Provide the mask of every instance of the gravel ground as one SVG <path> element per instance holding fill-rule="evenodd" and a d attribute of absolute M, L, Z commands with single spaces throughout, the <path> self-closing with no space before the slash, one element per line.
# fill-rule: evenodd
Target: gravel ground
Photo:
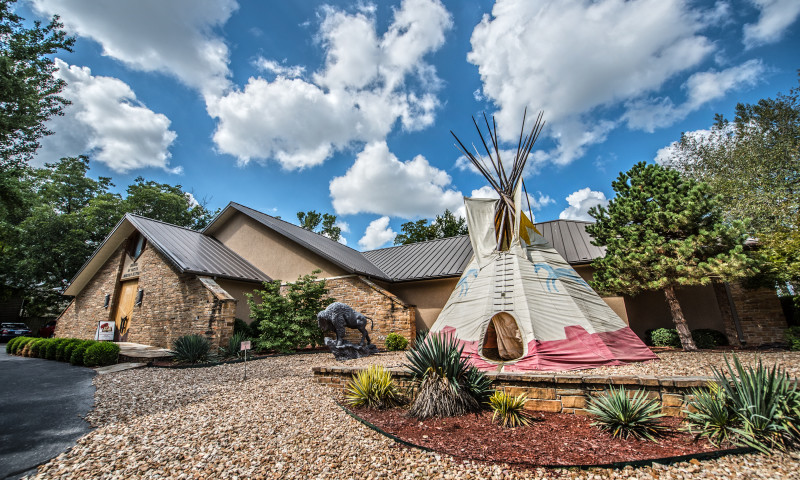
<path fill-rule="evenodd" d="M 586 479 L 616 477 L 645 479 L 734 478 L 800 478 L 800 452 L 767 456 L 752 454 L 699 462 L 695 460 L 666 467 L 661 466 L 615 470 L 524 470 L 455 460 L 449 456 L 403 448 L 350 418 L 336 406 L 327 389 L 312 382 L 311 367 L 335 364 L 330 353 L 264 359 L 248 363 L 248 380 L 243 382 L 244 365 L 238 364 L 198 369 L 138 369 L 96 377 L 96 407 L 87 417 L 96 429 L 79 440 L 75 447 L 41 467 L 35 478 L 203 479 L 210 478 L 318 478 L 322 479 L 433 478 L 484 479 L 529 478 L 565 478 Z M 660 374 L 706 374 L 707 362 L 714 358 L 714 353 L 693 354 L 690 362 L 683 353 L 662 354 Z M 764 361 L 781 361 L 797 372 L 800 355 L 783 353 L 760 353 Z M 401 354 L 385 354 L 350 362 L 346 365 L 377 362 L 389 365 L 402 364 Z M 614 372 L 653 373 L 650 365 L 612 367 Z"/>

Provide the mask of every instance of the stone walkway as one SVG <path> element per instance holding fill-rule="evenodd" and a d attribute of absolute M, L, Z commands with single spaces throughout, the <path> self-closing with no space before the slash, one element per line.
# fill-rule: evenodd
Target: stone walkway
<path fill-rule="evenodd" d="M 120 357 L 126 361 L 138 361 L 145 362 L 160 359 L 168 358 L 173 356 L 172 352 L 166 349 L 130 342 L 117 342 L 117 344 L 120 348 Z"/>

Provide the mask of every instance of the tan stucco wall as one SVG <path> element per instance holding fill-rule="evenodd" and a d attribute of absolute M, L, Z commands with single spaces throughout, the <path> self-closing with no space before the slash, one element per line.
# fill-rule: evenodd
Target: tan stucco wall
<path fill-rule="evenodd" d="M 294 282 L 299 276 L 308 274 L 317 269 L 323 270 L 317 277 L 323 278 L 343 275 L 349 273 L 327 260 L 315 254 L 267 228 L 244 214 L 237 213 L 213 235 L 226 246 L 250 262 L 273 279 L 288 282 Z"/>
<path fill-rule="evenodd" d="M 428 329 L 432 326 L 454 289 L 458 281 L 458 277 L 452 278 L 401 283 L 386 285 L 382 283 L 382 286 L 396 295 L 404 302 L 416 306 L 416 321 L 417 329 Z"/>
<path fill-rule="evenodd" d="M 250 324 L 251 319 L 249 318 L 250 312 L 245 293 L 252 293 L 254 289 L 261 288 L 260 284 L 241 282 L 225 279 L 217 279 L 215 282 L 237 300 L 235 312 L 235 317 L 240 319 Z"/>
<path fill-rule="evenodd" d="M 677 297 L 688 325 L 690 329 L 707 328 L 725 333 L 724 324 L 713 288 L 709 285 L 681 288 L 676 290 Z M 632 320 L 631 327 L 637 335 L 644 338 L 644 334 L 648 329 L 665 328 L 675 328 L 663 291 L 642 293 L 632 298 L 626 298 L 625 303 L 629 316 Z"/>

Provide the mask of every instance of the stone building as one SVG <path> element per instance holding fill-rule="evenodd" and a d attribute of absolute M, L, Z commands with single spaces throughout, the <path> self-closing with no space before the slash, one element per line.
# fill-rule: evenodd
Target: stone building
<path fill-rule="evenodd" d="M 73 279 L 65 293 L 75 297 L 58 324 L 57 335 L 92 339 L 99 321 L 116 323 L 118 339 L 167 348 L 176 337 L 192 333 L 207 335 L 215 344 L 221 345 L 231 336 L 234 317 L 249 321 L 249 309 L 244 295 L 271 278 L 289 282 L 318 269 L 318 277 L 325 279 L 331 297 L 348 304 L 375 320 L 372 338 L 379 346 L 391 331 L 413 339 L 418 329 L 432 326 L 473 254 L 468 235 L 361 252 L 279 219 L 232 202 L 200 233 L 133 215 L 126 216 Z M 786 322 L 774 290 L 747 290 L 739 285 L 714 285 L 678 289 L 678 296 L 691 329 L 709 328 L 725 332 L 733 344 L 757 345 L 782 341 Z M 590 243 L 585 222 L 558 220 L 535 225 L 561 255 L 588 281 L 592 275 L 591 261 L 604 251 Z M 607 297 L 603 299 L 641 337 L 648 329 L 673 326 L 663 292 L 651 292 L 634 297 Z"/>

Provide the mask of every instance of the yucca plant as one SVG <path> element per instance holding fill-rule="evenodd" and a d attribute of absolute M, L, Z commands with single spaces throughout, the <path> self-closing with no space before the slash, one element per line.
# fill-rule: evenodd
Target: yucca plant
<path fill-rule="evenodd" d="M 659 412 L 661 406 L 656 399 L 648 399 L 644 390 L 637 391 L 631 397 L 622 385 L 618 390 L 612 387 L 606 393 L 590 400 L 586 410 L 597 418 L 592 424 L 607 432 L 611 433 L 612 437 L 619 437 L 626 439 L 630 436 L 639 439 L 645 439 L 653 441 L 665 431 L 666 427 L 658 421 L 665 415 Z"/>
<path fill-rule="evenodd" d="M 800 440 L 798 429 L 800 425 L 800 396 L 785 370 L 776 366 L 765 368 L 760 360 L 755 368 L 743 366 L 736 355 L 733 355 L 733 366 L 726 356 L 727 372 L 713 367 L 715 378 L 728 399 L 731 407 L 742 424 L 735 431 L 742 443 L 765 453 L 769 453 L 772 449 L 786 450 L 790 445 L 795 444 Z"/>
<path fill-rule="evenodd" d="M 424 340 L 416 342 L 411 350 L 406 353 L 408 362 L 407 367 L 410 371 L 417 390 L 416 396 L 409 412 L 411 416 L 421 419 L 462 415 L 467 413 L 481 410 L 482 406 L 490 391 L 490 381 L 466 359 L 462 357 L 463 347 L 453 335 L 428 334 Z"/>
<path fill-rule="evenodd" d="M 208 360 L 211 345 L 208 339 L 204 336 L 193 334 L 179 337 L 174 341 L 172 350 L 174 355 L 175 360 L 192 364 Z"/>
<path fill-rule="evenodd" d="M 352 379 L 347 386 L 346 393 L 346 399 L 349 404 L 356 407 L 366 406 L 365 407 L 382 409 L 397 406 L 402 404 L 402 397 L 396 385 L 393 380 L 391 372 L 381 366 L 374 365 L 365 370 L 354 375 Z"/>
<path fill-rule="evenodd" d="M 224 356 L 227 357 L 235 357 L 239 358 L 243 357 L 243 351 L 241 351 L 241 343 L 250 339 L 249 335 L 244 331 L 239 331 L 234 333 L 231 337 L 228 342 L 228 346 L 221 349 Z"/>
<path fill-rule="evenodd" d="M 698 431 L 696 438 L 706 437 L 715 446 L 727 441 L 731 442 L 736 435 L 736 429 L 740 423 L 736 413 L 732 408 L 724 391 L 717 383 L 710 382 L 707 388 L 697 389 L 691 389 L 694 399 L 691 403 L 692 409 L 686 411 L 686 419 L 690 432 Z"/>
<path fill-rule="evenodd" d="M 493 423 L 499 416 L 501 426 L 512 428 L 529 425 L 531 418 L 524 410 L 524 406 L 528 399 L 524 393 L 516 396 L 510 395 L 502 391 L 497 391 L 489 398 L 489 404 L 493 412 L 492 419 Z"/>

